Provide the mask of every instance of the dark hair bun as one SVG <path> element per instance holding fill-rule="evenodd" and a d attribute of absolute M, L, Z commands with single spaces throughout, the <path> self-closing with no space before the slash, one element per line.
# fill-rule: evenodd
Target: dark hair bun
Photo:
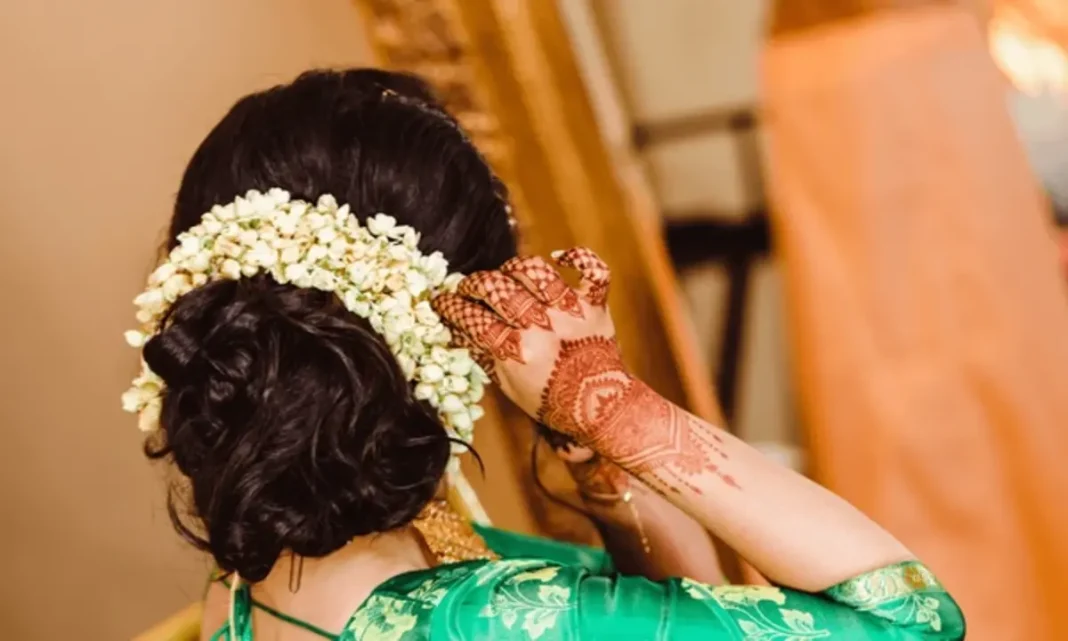
<path fill-rule="evenodd" d="M 146 445 L 150 457 L 172 458 L 186 478 L 190 502 L 179 509 L 181 493 L 171 493 L 171 517 L 181 534 L 213 555 L 220 567 L 253 582 L 266 576 L 283 550 L 310 557 L 327 555 L 358 535 L 384 531 L 409 523 L 432 496 L 444 474 L 451 442 L 432 410 L 415 399 L 385 341 L 329 293 L 281 286 L 265 277 L 211 283 L 186 294 L 173 307 L 161 333 L 144 347 L 146 362 L 165 382 L 160 433 Z M 496 268 L 515 254 L 505 189 L 475 147 L 418 77 L 371 69 L 308 72 L 289 83 L 241 98 L 213 129 L 191 157 L 178 191 L 168 239 L 169 248 L 209 210 L 253 189 L 264 191 L 278 187 L 309 203 L 328 193 L 361 218 L 382 211 L 420 232 L 422 252 L 442 251 L 452 271 L 465 273 Z"/>
<path fill-rule="evenodd" d="M 263 275 L 248 279 L 213 282 L 189 293 L 174 303 L 160 333 L 144 347 L 145 362 L 165 381 L 161 437 L 147 446 L 151 457 L 171 456 L 181 472 L 188 477 L 191 505 L 203 526 L 187 526 L 174 491 L 170 499 L 171 515 L 183 535 L 199 547 L 210 551 L 221 569 L 238 572 L 246 581 L 263 580 L 285 549 L 304 556 L 325 556 L 359 535 L 390 530 L 411 521 L 435 493 L 449 457 L 450 440 L 430 407 L 415 400 L 392 353 L 366 322 L 347 311 L 332 293 L 280 285 Z"/>

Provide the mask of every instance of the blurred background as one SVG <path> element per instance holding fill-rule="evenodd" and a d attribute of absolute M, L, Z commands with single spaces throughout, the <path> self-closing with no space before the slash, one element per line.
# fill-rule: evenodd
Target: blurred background
<path fill-rule="evenodd" d="M 1068 3 L 1059 0 L 213 0 L 6 0 L 0 4 L 0 169 L 5 193 L 0 253 L 5 312 L 0 317 L 0 416 L 9 440 L 0 451 L 0 545 L 9 557 L 0 602 L 5 639 L 129 639 L 200 597 L 208 562 L 173 535 L 163 507 L 166 470 L 145 462 L 133 420 L 121 413 L 118 399 L 136 366 L 121 337 L 132 321 L 132 300 L 152 266 L 184 164 L 202 137 L 236 99 L 313 67 L 383 65 L 418 72 L 432 81 L 510 186 L 526 250 L 541 252 L 578 243 L 594 247 L 617 269 L 612 304 L 631 365 L 657 388 L 704 417 L 725 419 L 735 433 L 846 497 L 900 536 L 944 581 L 966 609 L 972 639 L 1054 639 L 1068 637 L 1054 610 L 1068 591 L 1068 431 L 1068 303 L 1064 289 L 1068 250 L 1057 225 L 1068 224 Z M 597 542 L 590 525 L 546 498 L 532 482 L 530 431 L 514 409 L 493 401 L 476 443 L 488 466 L 485 479 L 469 473 L 495 525 L 578 541 Z M 555 495 L 573 490 L 558 463 L 543 455 L 537 473 Z"/>

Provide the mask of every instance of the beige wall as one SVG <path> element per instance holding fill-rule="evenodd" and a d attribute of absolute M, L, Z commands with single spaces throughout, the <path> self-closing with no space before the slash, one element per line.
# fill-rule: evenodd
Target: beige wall
<path fill-rule="evenodd" d="M 135 358 L 120 336 L 132 321 L 131 300 L 151 262 L 186 158 L 217 118 L 242 93 L 283 80 L 312 65 L 356 64 L 367 58 L 357 12 L 347 0 L 6 0 L 0 3 L 0 161 L 2 232 L 0 236 L 0 284 L 4 298 L 0 326 L 0 419 L 6 439 L 0 454 L 0 564 L 0 638 L 12 639 L 120 640 L 198 596 L 204 563 L 178 543 L 162 510 L 160 475 L 141 458 L 134 420 L 120 412 L 118 397 L 134 372 Z"/>

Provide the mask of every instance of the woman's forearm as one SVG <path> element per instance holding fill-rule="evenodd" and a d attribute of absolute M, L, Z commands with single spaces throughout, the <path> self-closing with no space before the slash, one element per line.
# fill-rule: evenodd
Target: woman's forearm
<path fill-rule="evenodd" d="M 557 264 L 580 272 L 579 288 L 572 290 L 552 266 L 537 257 L 511 261 L 498 272 L 481 272 L 464 280 L 456 294 L 443 294 L 434 300 L 434 309 L 452 326 L 467 333 L 462 337 L 509 397 L 543 425 L 590 448 L 627 470 L 685 511 L 729 545 L 772 581 L 803 590 L 817 591 L 873 569 L 912 557 L 903 545 L 848 503 L 803 477 L 767 459 L 741 441 L 678 408 L 628 373 L 606 304 L 611 271 L 590 249 L 575 248 L 554 255 Z"/>
<path fill-rule="evenodd" d="M 626 574 L 642 575 L 654 581 L 674 577 L 686 577 L 709 584 L 721 584 L 723 578 L 716 549 L 706 530 L 690 516 L 617 466 L 590 452 L 588 456 L 578 455 L 579 460 L 570 460 L 564 456 L 588 512 L 593 518 L 608 551 L 612 556 L 618 570 Z"/>
<path fill-rule="evenodd" d="M 630 379 L 612 411 L 603 411 L 585 432 L 593 436 L 589 444 L 603 456 L 615 461 L 715 533 L 773 582 L 815 592 L 877 567 L 913 557 L 900 542 L 844 500 L 802 476 L 771 461 L 740 440 L 678 408 L 636 379 Z"/>

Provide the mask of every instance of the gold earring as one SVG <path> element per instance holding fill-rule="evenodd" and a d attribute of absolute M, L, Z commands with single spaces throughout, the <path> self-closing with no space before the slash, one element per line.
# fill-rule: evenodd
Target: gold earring
<path fill-rule="evenodd" d="M 496 560 L 500 558 L 487 545 L 484 540 L 463 517 L 450 507 L 446 501 L 441 499 L 433 499 L 422 511 L 412 524 L 420 535 L 426 548 L 437 564 L 445 564 L 476 560 Z"/>

